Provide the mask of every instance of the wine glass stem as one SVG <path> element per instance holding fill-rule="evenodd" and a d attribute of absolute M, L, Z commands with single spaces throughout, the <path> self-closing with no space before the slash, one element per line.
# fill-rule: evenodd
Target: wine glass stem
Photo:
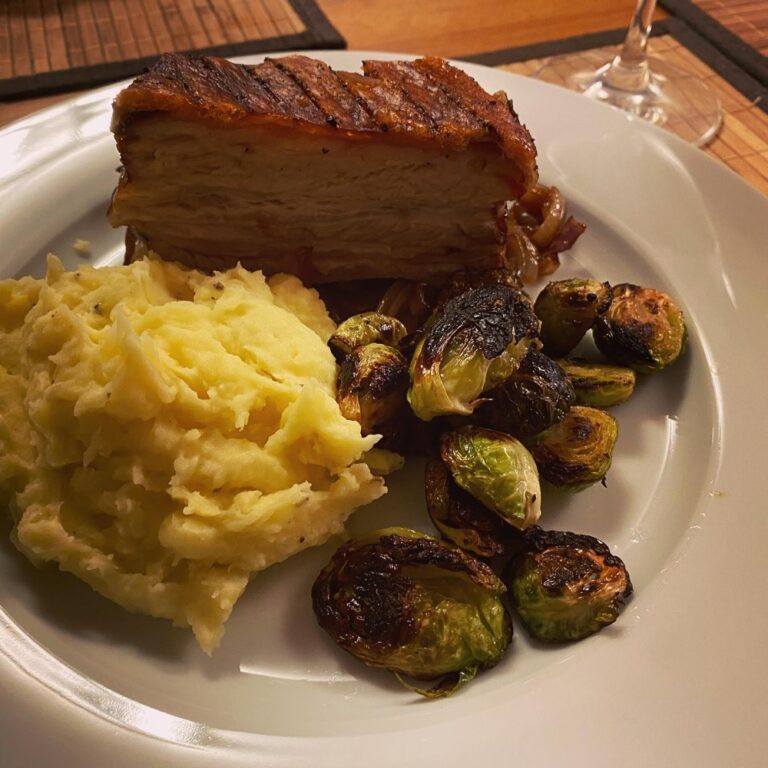
<path fill-rule="evenodd" d="M 609 66 L 604 76 L 605 81 L 612 87 L 631 92 L 643 92 L 648 86 L 650 76 L 647 60 L 647 46 L 652 24 L 652 18 L 656 4 L 656 0 L 638 0 L 637 4 L 621 49 Z"/>

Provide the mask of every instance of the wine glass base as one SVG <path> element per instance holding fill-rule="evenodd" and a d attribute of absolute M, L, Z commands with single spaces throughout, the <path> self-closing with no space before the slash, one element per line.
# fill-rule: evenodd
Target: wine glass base
<path fill-rule="evenodd" d="M 648 57 L 648 75 L 641 87 L 635 90 L 616 87 L 606 76 L 610 63 L 605 54 L 597 52 L 580 52 L 550 59 L 531 75 L 536 78 L 580 92 L 589 97 L 621 109 L 634 116 L 665 128 L 697 146 L 703 146 L 714 138 L 722 123 L 722 111 L 718 97 L 700 77 L 677 68 L 658 58 Z"/>

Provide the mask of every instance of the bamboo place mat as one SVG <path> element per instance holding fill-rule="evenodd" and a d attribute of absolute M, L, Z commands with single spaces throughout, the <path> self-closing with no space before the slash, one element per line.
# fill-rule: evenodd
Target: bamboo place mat
<path fill-rule="evenodd" d="M 703 150 L 721 161 L 764 194 L 768 195 L 768 115 L 765 111 L 765 94 L 756 96 L 750 91 L 759 87 L 739 70 L 734 70 L 730 62 L 717 52 L 709 51 L 707 64 L 678 38 L 684 37 L 678 24 L 665 21 L 657 25 L 657 33 L 649 40 L 649 54 L 667 61 L 704 79 L 716 92 L 720 98 L 724 114 L 723 125 L 715 139 Z M 522 75 L 531 75 L 553 55 L 563 55 L 577 59 L 587 51 L 598 51 L 608 62 L 616 52 L 615 45 L 584 46 L 585 42 L 604 41 L 607 35 L 602 33 L 548 44 L 473 56 L 472 60 Z M 623 32 L 619 30 L 609 35 L 620 41 Z M 731 83 L 715 68 L 714 64 L 729 76 Z M 743 85 L 750 95 L 746 95 L 736 85 Z M 675 35 L 668 32 L 670 28 L 675 29 Z M 545 55 L 530 55 L 546 51 Z"/>
<path fill-rule="evenodd" d="M 136 75 L 155 60 L 159 54 L 171 51 L 193 51 L 224 56 L 232 56 L 291 49 L 342 48 L 346 43 L 312 0 L 0 0 L 0 98 L 88 87 Z"/>

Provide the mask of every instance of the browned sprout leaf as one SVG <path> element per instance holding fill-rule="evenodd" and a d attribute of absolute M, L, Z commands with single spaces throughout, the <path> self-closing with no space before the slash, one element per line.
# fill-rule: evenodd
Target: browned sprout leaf
<path fill-rule="evenodd" d="M 573 406 L 563 420 L 541 433 L 525 440 L 543 479 L 564 490 L 574 492 L 580 491 L 604 478 L 610 468 L 613 452 L 618 435 L 618 423 L 614 417 L 602 410 L 585 406 Z"/>
<path fill-rule="evenodd" d="M 625 283 L 613 286 L 610 307 L 596 322 L 593 331 L 595 343 L 602 353 L 613 362 L 629 366 L 642 373 L 648 373 L 660 370 L 675 362 L 684 350 L 687 337 L 687 331 L 682 311 L 664 292 Z"/>
<path fill-rule="evenodd" d="M 448 470 L 440 459 L 432 459 L 426 464 L 425 479 L 425 490 L 428 513 L 435 527 L 450 541 L 471 554 L 484 558 L 490 558 L 504 554 L 510 544 L 519 538 L 519 532 L 500 517 L 478 501 L 454 482 Z"/>
<path fill-rule="evenodd" d="M 622 604 L 632 594 L 632 585 L 626 567 L 621 559 L 613 555 L 603 542 L 590 536 L 558 531 L 545 531 L 535 526 L 523 535 L 521 552 L 512 559 L 505 572 L 511 602 L 530 636 L 546 642 L 561 642 L 581 639 L 616 621 Z"/>
<path fill-rule="evenodd" d="M 415 414 L 424 421 L 429 421 L 437 416 L 451 414 L 469 415 L 477 405 L 479 396 L 508 378 L 516 369 L 531 346 L 537 346 L 539 325 L 530 301 L 524 293 L 506 285 L 490 285 L 471 289 L 449 301 L 426 329 L 417 346 L 410 366 L 411 380 L 408 399 Z"/>
<path fill-rule="evenodd" d="M 367 312 L 350 317 L 342 322 L 330 338 L 328 344 L 337 360 L 342 361 L 351 352 L 358 347 L 373 343 L 378 343 L 397 348 L 400 342 L 408 334 L 405 327 L 398 319 L 376 312 Z"/>
<path fill-rule="evenodd" d="M 337 400 L 343 416 L 361 424 L 363 435 L 382 434 L 383 438 L 379 446 L 386 448 L 397 438 L 397 434 L 406 405 L 406 393 L 409 380 L 406 360 L 397 350 L 383 344 L 373 343 L 355 349 L 345 358 L 340 367 L 337 386 Z"/>
<path fill-rule="evenodd" d="M 572 384 L 577 404 L 603 408 L 613 407 L 626 401 L 633 393 L 636 381 L 636 375 L 633 369 L 627 367 L 578 359 L 559 360 L 558 363 Z"/>
<path fill-rule="evenodd" d="M 374 532 L 361 539 L 350 541 L 340 547 L 315 581 L 312 592 L 313 607 L 320 626 L 345 650 L 367 664 L 388 669 L 403 677 L 436 682 L 430 690 L 411 686 L 424 696 L 438 697 L 450 694 L 481 670 L 493 666 L 501 659 L 511 638 L 511 623 L 500 598 L 506 588 L 489 567 L 458 549 L 425 534 L 402 528 L 390 528 Z"/>
<path fill-rule="evenodd" d="M 475 412 L 475 423 L 520 437 L 536 434 L 546 429 L 564 418 L 575 401 L 574 388 L 560 366 L 538 350 L 531 349 L 515 372 L 502 385 L 484 394 L 484 402 Z"/>
<path fill-rule="evenodd" d="M 535 311 L 541 322 L 540 338 L 543 344 L 543 351 L 550 356 L 562 356 L 574 349 L 601 314 L 606 311 L 610 303 L 610 285 L 590 279 L 575 278 L 549 283 L 540 293 L 534 305 Z"/>
<path fill-rule="evenodd" d="M 445 433 L 441 436 L 440 456 L 457 484 L 510 525 L 523 530 L 531 526 L 539 519 L 541 508 L 541 493 L 537 468 L 532 455 L 520 441 L 510 435 L 488 429 L 466 426 L 459 430 Z"/>
<path fill-rule="evenodd" d="M 505 285 L 517 290 L 522 290 L 522 283 L 517 273 L 509 269 L 503 268 L 488 270 L 466 270 L 455 273 L 441 288 L 435 309 L 439 311 L 450 301 L 470 289 L 491 285 Z"/>

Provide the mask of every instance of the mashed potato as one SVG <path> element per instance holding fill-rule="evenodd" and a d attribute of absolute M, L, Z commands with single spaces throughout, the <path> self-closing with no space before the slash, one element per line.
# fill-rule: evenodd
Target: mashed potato
<path fill-rule="evenodd" d="M 65 272 L 59 260 L 50 256 L 46 279 L 0 280 L 0 501 L 11 510 L 16 546 L 34 562 L 53 561 L 126 609 L 170 619 L 177 625 L 191 626 L 201 647 L 210 653 L 219 642 L 225 622 L 252 574 L 340 531 L 352 510 L 385 494 L 384 484 L 359 459 L 377 440 L 361 436 L 359 425 L 342 418 L 334 398 L 336 367 L 326 342 L 334 327 L 316 293 L 288 275 L 270 279 L 238 268 L 211 277 L 161 261 L 140 261 L 129 266 Z"/>

